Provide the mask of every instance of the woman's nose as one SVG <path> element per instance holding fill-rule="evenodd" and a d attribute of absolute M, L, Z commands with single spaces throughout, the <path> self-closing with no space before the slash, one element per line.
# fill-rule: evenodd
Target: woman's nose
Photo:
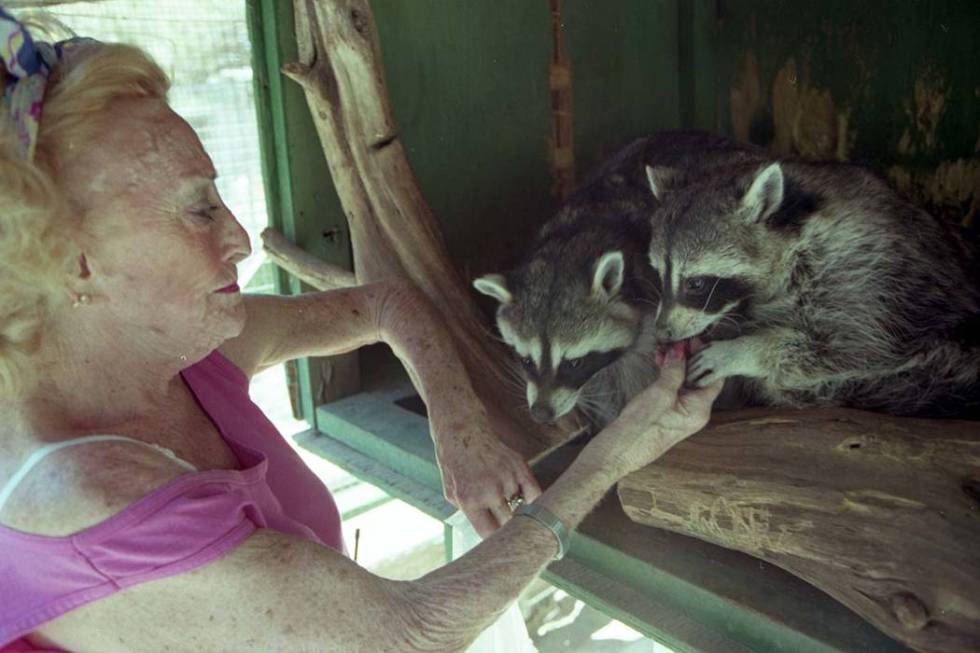
<path fill-rule="evenodd" d="M 248 257 L 251 253 L 251 248 L 248 234 L 234 216 L 229 213 L 230 218 L 223 235 L 223 246 L 224 260 L 236 264 Z"/>

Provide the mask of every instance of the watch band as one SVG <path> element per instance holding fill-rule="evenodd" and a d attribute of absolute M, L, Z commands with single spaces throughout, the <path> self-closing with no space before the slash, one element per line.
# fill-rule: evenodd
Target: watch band
<path fill-rule="evenodd" d="M 557 540 L 559 549 L 553 560 L 561 560 L 564 556 L 568 549 L 570 536 L 570 531 L 562 521 L 551 512 L 545 508 L 533 503 L 523 503 L 514 512 L 515 516 L 521 515 L 533 519 L 550 530 L 555 536 Z"/>

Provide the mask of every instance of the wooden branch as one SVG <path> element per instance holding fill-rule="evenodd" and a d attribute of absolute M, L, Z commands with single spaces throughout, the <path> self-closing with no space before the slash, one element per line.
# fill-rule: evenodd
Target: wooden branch
<path fill-rule="evenodd" d="M 620 481 L 618 492 L 625 511 L 635 521 L 695 537 L 765 559 L 810 582 L 855 611 L 890 636 L 919 651 L 952 653 L 980 650 L 980 423 L 899 418 L 857 411 L 831 409 L 806 411 L 744 411 L 718 414 L 709 428 L 680 444 L 654 464 Z"/>
<path fill-rule="evenodd" d="M 318 290 L 329 290 L 357 285 L 355 275 L 351 272 L 325 262 L 301 249 L 276 230 L 267 227 L 261 234 L 264 249 L 269 259 L 285 271 Z"/>
<path fill-rule="evenodd" d="M 529 458 L 567 435 L 564 431 L 542 428 L 531 421 L 505 367 L 508 356 L 498 344 L 491 340 L 465 283 L 452 264 L 436 220 L 423 197 L 411 170 L 390 109 L 372 13 L 366 0 L 294 0 L 299 62 L 285 66 L 283 72 L 303 87 L 334 183 L 350 225 L 356 278 L 359 284 L 395 275 L 411 279 L 439 308 L 446 320 L 478 393 L 483 398 L 504 441 Z"/>

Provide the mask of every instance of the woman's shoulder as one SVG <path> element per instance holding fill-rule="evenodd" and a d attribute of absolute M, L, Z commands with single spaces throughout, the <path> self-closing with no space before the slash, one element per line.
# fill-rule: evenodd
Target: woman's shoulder
<path fill-rule="evenodd" d="M 139 442 L 117 439 L 86 442 L 56 450 L 43 457 L 19 482 L 0 513 L 0 524 L 25 532 L 55 537 L 69 535 L 104 521 L 143 497 L 188 471 L 186 467 L 164 453 Z"/>

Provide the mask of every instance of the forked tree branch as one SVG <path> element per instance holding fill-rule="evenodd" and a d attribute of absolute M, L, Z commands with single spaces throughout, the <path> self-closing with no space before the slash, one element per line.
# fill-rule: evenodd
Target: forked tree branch
<path fill-rule="evenodd" d="M 397 275 L 412 280 L 434 303 L 444 316 L 477 391 L 487 406 L 503 441 L 528 459 L 567 436 L 567 431 L 542 427 L 531 421 L 507 369 L 509 357 L 500 345 L 493 340 L 471 296 L 471 292 L 449 257 L 437 220 L 422 195 L 408 161 L 391 113 L 372 13 L 366 0 L 296 0 L 294 4 L 299 61 L 285 66 L 283 72 L 304 90 L 332 177 L 350 226 L 355 272 L 359 284 Z"/>

